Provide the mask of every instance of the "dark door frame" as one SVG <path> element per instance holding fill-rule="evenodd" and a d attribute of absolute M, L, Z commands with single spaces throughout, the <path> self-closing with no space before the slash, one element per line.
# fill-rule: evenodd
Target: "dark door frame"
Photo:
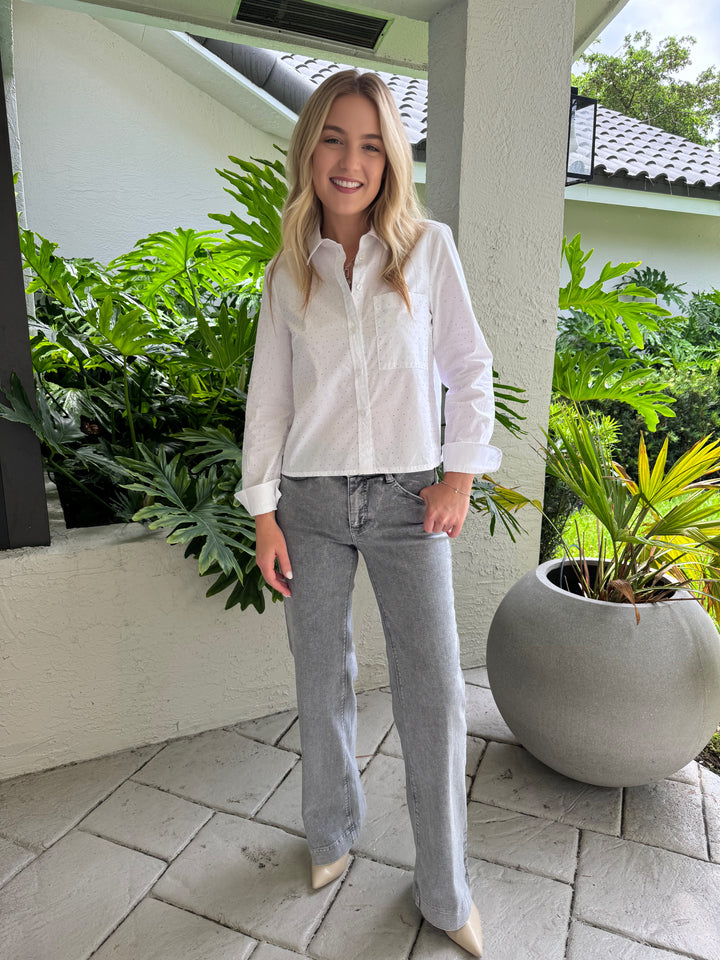
<path fill-rule="evenodd" d="M 0 387 L 9 387 L 11 373 L 16 372 L 31 399 L 35 395 L 21 257 L 4 84 L 0 88 L 0 228 L 0 290 L 2 294 L 0 306 Z M 0 419 L 0 549 L 49 544 L 50 538 L 42 459 L 39 441 L 28 426 Z"/>

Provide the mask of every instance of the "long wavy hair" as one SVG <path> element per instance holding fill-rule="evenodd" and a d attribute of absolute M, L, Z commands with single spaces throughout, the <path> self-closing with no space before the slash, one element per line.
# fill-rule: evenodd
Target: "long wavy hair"
<path fill-rule="evenodd" d="M 381 277 L 398 292 L 410 310 L 409 295 L 403 268 L 423 231 L 422 216 L 414 188 L 412 152 L 397 106 L 388 88 L 376 74 L 350 69 L 333 74 L 314 91 L 301 113 L 291 139 L 286 165 L 289 190 L 282 217 L 282 248 L 288 268 L 303 296 L 305 307 L 310 301 L 313 279 L 319 277 L 308 257 L 310 240 L 315 230 L 321 226 L 322 208 L 313 188 L 312 175 L 312 155 L 319 141 L 328 114 L 334 101 L 340 96 L 358 94 L 367 97 L 377 108 L 386 157 L 386 165 L 379 193 L 368 209 L 369 223 L 390 250 Z"/>

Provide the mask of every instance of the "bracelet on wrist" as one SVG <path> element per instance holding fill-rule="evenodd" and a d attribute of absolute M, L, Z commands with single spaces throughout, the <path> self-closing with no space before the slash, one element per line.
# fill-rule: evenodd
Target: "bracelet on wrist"
<path fill-rule="evenodd" d="M 454 493 L 465 496 L 469 499 L 471 498 L 471 493 L 466 493 L 454 487 L 443 479 L 443 480 L 438 481 L 452 489 Z"/>

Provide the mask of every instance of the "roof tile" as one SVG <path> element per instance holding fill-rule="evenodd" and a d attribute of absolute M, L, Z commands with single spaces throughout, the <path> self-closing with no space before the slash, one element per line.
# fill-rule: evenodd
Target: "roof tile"
<path fill-rule="evenodd" d="M 595 169 L 610 178 L 617 177 L 657 180 L 720 191 L 720 153 L 638 120 L 600 106 L 597 113 Z M 377 71 L 389 87 L 398 106 L 411 143 L 416 147 L 423 148 L 427 127 L 427 80 Z M 278 53 L 276 57 L 305 80 L 317 86 L 328 76 L 348 67 L 333 62 L 291 53 Z M 579 143 L 588 140 L 591 131 L 582 129 L 583 111 L 577 113 L 576 136 Z"/>
<path fill-rule="evenodd" d="M 696 144 L 638 120 L 599 106 L 597 118 L 596 143 L 596 168 L 604 171 L 607 176 L 629 176 L 634 178 L 667 179 L 669 183 L 685 183 L 689 186 L 701 186 L 720 190 L 720 155 L 709 148 Z M 427 125 L 427 81 L 423 80 L 380 72 L 380 76 L 388 84 L 398 105 L 411 142 L 415 144 L 425 136 Z M 284 57 L 300 73 L 309 58 L 290 53 Z M 322 73 L 343 69 L 341 65 L 316 60 L 312 62 L 323 66 Z"/>

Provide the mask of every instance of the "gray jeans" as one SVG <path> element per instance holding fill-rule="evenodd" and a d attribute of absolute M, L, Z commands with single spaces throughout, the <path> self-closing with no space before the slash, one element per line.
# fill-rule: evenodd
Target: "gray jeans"
<path fill-rule="evenodd" d="M 414 896 L 421 913 L 434 925 L 445 930 L 459 929 L 469 918 L 471 899 L 466 866 L 467 817 L 465 775 L 466 735 L 464 679 L 461 672 L 451 573 L 450 542 L 445 534 L 427 534 L 423 528 L 425 504 L 417 492 L 435 481 L 434 469 L 417 473 L 296 478 L 283 476 L 276 518 L 284 534 L 293 571 L 292 596 L 284 602 L 290 645 L 294 657 L 303 763 L 302 807 L 304 824 L 313 862 L 320 864 L 338 860 L 356 841 L 365 815 L 365 801 L 355 757 L 356 700 L 353 688 L 357 667 L 352 640 L 351 596 L 359 552 L 363 555 L 380 610 L 385 635 L 394 714 L 405 761 L 407 799 L 416 848 Z"/>

